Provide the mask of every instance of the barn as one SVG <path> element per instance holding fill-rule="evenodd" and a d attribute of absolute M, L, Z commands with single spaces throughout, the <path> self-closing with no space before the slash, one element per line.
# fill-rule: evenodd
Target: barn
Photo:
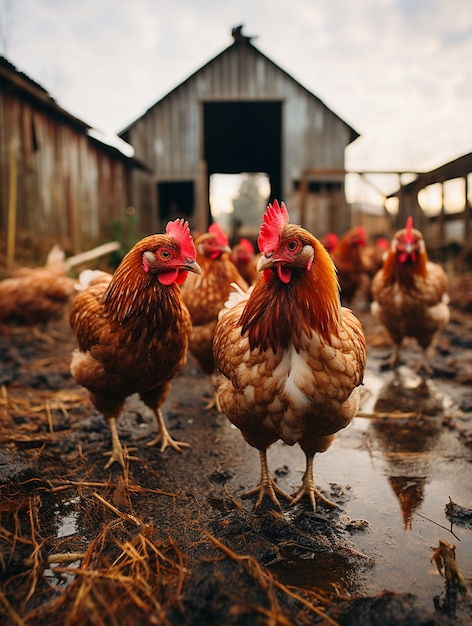
<path fill-rule="evenodd" d="M 244 35 L 240 26 L 232 30 L 233 43 L 180 84 L 121 132 L 119 136 L 134 148 L 136 158 L 146 164 L 148 171 L 132 171 L 132 203 L 139 209 L 142 228 L 149 232 L 162 229 L 166 221 L 177 216 L 186 216 L 194 229 L 204 232 L 212 218 L 209 197 L 209 181 L 212 174 L 266 173 L 270 184 L 270 197 L 285 200 L 292 218 L 320 236 L 330 229 L 340 233 L 350 227 L 350 213 L 344 195 L 345 161 L 345 148 L 360 135 L 316 97 L 255 47 L 251 37 Z"/>
<path fill-rule="evenodd" d="M 25 263 L 43 261 L 51 245 L 56 242 L 68 253 L 78 252 L 113 238 L 113 222 L 126 221 L 131 201 L 130 174 L 133 168 L 142 166 L 118 149 L 99 140 L 91 134 L 91 127 L 64 110 L 40 85 L 18 70 L 5 57 L 0 57 L 0 240 L 6 244 L 0 251 L 8 264 L 18 261 Z"/>

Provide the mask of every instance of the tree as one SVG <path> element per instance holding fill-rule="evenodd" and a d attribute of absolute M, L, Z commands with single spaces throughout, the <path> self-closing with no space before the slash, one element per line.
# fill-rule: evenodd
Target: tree
<path fill-rule="evenodd" d="M 264 211 L 267 203 L 267 199 L 261 192 L 261 174 L 245 174 L 240 186 L 237 195 L 232 199 L 233 209 L 233 218 L 235 222 L 244 226 L 258 228 L 262 220 Z"/>

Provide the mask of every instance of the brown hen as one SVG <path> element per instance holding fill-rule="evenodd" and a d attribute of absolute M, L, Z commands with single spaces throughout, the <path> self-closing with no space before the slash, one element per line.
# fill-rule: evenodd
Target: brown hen
<path fill-rule="evenodd" d="M 173 440 L 167 431 L 160 407 L 169 393 L 172 380 L 185 366 L 191 327 L 190 314 L 183 303 L 179 285 L 185 280 L 189 271 L 201 273 L 195 258 L 195 249 L 187 223 L 181 219 L 168 223 L 165 234 L 150 235 L 138 242 L 124 258 L 112 276 L 104 272 L 92 273 L 88 286 L 76 296 L 71 309 L 70 323 L 78 341 L 78 348 L 72 353 L 71 372 L 76 382 L 88 389 L 91 401 L 109 423 L 112 436 L 112 452 L 106 468 L 116 461 L 124 467 L 126 457 L 119 439 L 117 421 L 127 397 L 135 393 L 139 394 L 142 400 L 155 414 L 159 429 L 158 435 L 149 445 L 160 443 L 162 452 L 168 445 L 177 450 L 188 444 Z"/>
<path fill-rule="evenodd" d="M 429 261 L 425 242 L 422 233 L 413 227 L 412 217 L 409 217 L 405 228 L 398 231 L 393 238 L 382 267 L 375 276 L 372 282 L 372 297 L 371 312 L 385 327 L 393 343 L 392 356 L 386 361 L 386 365 L 394 366 L 398 364 L 400 347 L 405 337 L 414 337 L 423 351 L 414 368 L 417 372 L 423 368 L 428 372 L 432 371 L 429 361 L 429 353 L 439 332 L 448 322 L 450 317 L 447 275 L 441 266 Z"/>
<path fill-rule="evenodd" d="M 201 275 L 191 275 L 182 287 L 183 299 L 190 313 L 192 321 L 192 329 L 189 347 L 191 353 L 204 373 L 214 378 L 215 366 L 212 347 L 215 329 L 219 313 L 230 293 L 232 282 L 245 290 L 249 287 L 230 258 L 231 249 L 228 244 L 228 237 L 217 223 L 210 225 L 208 232 L 201 235 L 195 241 L 198 262 L 202 271 Z M 205 407 L 209 409 L 215 406 L 219 410 L 217 398 L 213 398 Z"/>
<path fill-rule="evenodd" d="M 341 293 L 341 297 L 343 304 L 351 304 L 359 290 L 365 290 L 370 282 L 366 270 L 363 258 L 363 251 L 367 243 L 367 235 L 365 230 L 362 226 L 357 226 L 344 233 L 336 247 L 332 250 L 330 254 L 337 270 L 338 277 Z"/>
<path fill-rule="evenodd" d="M 36 328 L 41 325 L 46 325 L 49 321 L 61 318 L 66 312 L 75 291 L 74 287 L 77 281 L 67 276 L 67 270 L 64 253 L 58 246 L 54 246 L 49 253 L 45 266 L 33 268 L 26 267 L 16 268 L 12 276 L 0 281 L 0 324 L 16 323 L 23 324 Z"/>
<path fill-rule="evenodd" d="M 242 238 L 231 248 L 231 259 L 236 266 L 243 279 L 250 285 L 256 282 L 259 276 L 259 273 L 257 269 L 257 264 L 260 255 L 255 253 L 254 247 L 251 241 L 246 238 Z"/>
<path fill-rule="evenodd" d="M 366 357 L 365 339 L 361 324 L 351 311 L 341 306 L 335 267 L 323 245 L 308 231 L 290 223 L 285 205 L 275 202 L 266 209 L 258 240 L 262 255 L 258 267 L 264 274 L 249 293 L 232 293 L 221 315 L 215 332 L 214 353 L 219 375 L 217 388 L 221 405 L 229 420 L 238 427 L 247 442 L 260 451 L 261 477 L 259 487 L 247 493 L 260 492 L 255 506 L 260 505 L 266 495 L 279 507 L 277 494 L 287 497 L 294 505 L 307 495 L 316 510 L 316 499 L 329 506 L 335 505 L 319 492 L 313 480 L 313 461 L 315 453 L 326 449 L 335 433 L 348 425 L 358 409 L 359 395 L 358 386 L 362 383 Z M 267 463 L 267 448 L 279 439 L 290 445 L 299 444 L 306 455 L 306 469 L 301 486 L 294 499 L 281 491 L 270 475 Z"/>

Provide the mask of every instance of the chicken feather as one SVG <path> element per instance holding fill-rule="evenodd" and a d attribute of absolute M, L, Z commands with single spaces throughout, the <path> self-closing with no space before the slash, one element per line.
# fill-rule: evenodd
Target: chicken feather
<path fill-rule="evenodd" d="M 292 504 L 308 496 L 315 510 L 317 499 L 329 506 L 335 506 L 316 489 L 313 479 L 313 456 L 326 449 L 337 431 L 347 426 L 357 411 L 359 402 L 359 386 L 362 382 L 366 358 L 365 338 L 361 324 L 351 311 L 341 306 L 338 286 L 334 265 L 322 244 L 305 229 L 289 223 L 285 205 L 275 202 L 267 208 L 259 238 L 260 257 L 259 268 L 263 274 L 249 293 L 233 293 L 220 313 L 214 340 L 214 354 L 218 370 L 217 389 L 219 401 L 229 420 L 239 428 L 245 440 L 260 451 L 261 479 L 258 487 L 247 494 L 260 493 L 255 506 L 260 506 L 266 494 L 279 507 L 278 495 L 292 499 L 278 488 L 268 470 L 266 454 L 269 446 L 279 439 L 289 445 L 299 444 L 306 455 L 306 469 L 302 484 Z"/>
<path fill-rule="evenodd" d="M 9 277 L 0 281 L 0 332 L 9 332 L 4 325 L 11 324 L 20 324 L 30 326 L 35 334 L 46 340 L 50 338 L 51 332 L 41 332 L 40 327 L 47 331 L 49 322 L 56 319 L 60 319 L 66 314 L 75 290 L 76 280 L 67 276 L 67 270 L 64 251 L 55 244 L 48 255 L 46 264 L 41 267 L 20 267 L 14 269 Z"/>
<path fill-rule="evenodd" d="M 428 372 L 432 371 L 429 361 L 429 355 L 439 332 L 448 322 L 450 317 L 447 275 L 441 266 L 429 261 L 425 242 L 422 233 L 414 228 L 411 217 L 407 221 L 406 228 L 398 230 L 393 237 L 382 267 L 376 274 L 372 282 L 372 295 L 371 312 L 385 327 L 393 343 L 392 355 L 384 364 L 394 366 L 398 364 L 400 347 L 405 337 L 416 338 L 422 352 L 414 368 L 417 372 L 423 368 Z"/>
<path fill-rule="evenodd" d="M 202 371 L 214 379 L 215 367 L 212 348 L 214 333 L 219 313 L 222 308 L 231 290 L 231 284 L 235 283 L 245 290 L 249 287 L 230 258 L 231 249 L 228 244 L 228 238 L 219 225 L 211 224 L 207 232 L 198 237 L 195 242 L 197 254 L 197 260 L 202 270 L 201 275 L 191 275 L 182 287 L 183 299 L 192 317 L 192 329 L 189 346 L 189 350 L 198 363 Z M 220 410 L 217 399 L 213 398 L 206 406 L 207 410 L 214 407 Z"/>
<path fill-rule="evenodd" d="M 168 223 L 166 234 L 151 235 L 139 241 L 123 259 L 113 276 L 103 272 L 88 273 L 88 285 L 82 276 L 80 280 L 82 289 L 73 302 L 70 314 L 70 324 L 76 335 L 78 347 L 72 354 L 71 371 L 75 381 L 89 390 L 90 400 L 109 422 L 112 435 L 112 452 L 106 467 L 117 461 L 124 467 L 126 458 L 118 434 L 116 423 L 127 396 L 138 393 L 143 401 L 155 414 L 159 429 L 158 436 L 147 445 L 160 443 L 162 452 L 168 445 L 177 450 L 188 444 L 174 441 L 167 431 L 160 407 L 169 393 L 172 380 L 185 366 L 191 326 L 190 314 L 183 303 L 179 285 L 186 277 L 188 272 L 201 272 L 195 260 L 195 251 L 187 223 L 181 220 Z"/>

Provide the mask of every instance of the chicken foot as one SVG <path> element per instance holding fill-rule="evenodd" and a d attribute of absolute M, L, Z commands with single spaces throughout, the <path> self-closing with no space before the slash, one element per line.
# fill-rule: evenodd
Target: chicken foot
<path fill-rule="evenodd" d="M 149 447 L 161 443 L 160 452 L 163 452 L 168 446 L 181 453 L 183 447 L 190 447 L 190 444 L 174 440 L 169 433 L 165 424 L 161 409 L 159 408 L 154 410 L 158 427 L 158 434 L 154 439 L 146 444 Z"/>
<path fill-rule="evenodd" d="M 413 372 L 418 373 L 423 370 L 427 373 L 430 374 L 434 371 L 429 362 L 430 356 L 430 347 L 422 348 L 421 356 L 420 357 L 413 368 Z M 389 358 L 382 362 L 382 367 L 390 367 L 394 368 L 399 365 L 400 361 L 399 354 L 400 356 L 400 345 L 395 343 L 392 349 L 392 353 Z"/>
<path fill-rule="evenodd" d="M 314 455 L 306 455 L 306 468 L 301 487 L 299 488 L 291 502 L 291 506 L 293 506 L 301 501 L 304 496 L 308 496 L 312 505 L 314 513 L 316 512 L 317 504 L 316 506 L 317 499 L 326 506 L 333 508 L 340 508 L 336 504 L 321 494 L 314 482 L 313 475 L 313 467 Z"/>
<path fill-rule="evenodd" d="M 267 453 L 265 449 L 263 450 L 259 450 L 261 466 L 261 478 L 258 486 L 250 490 L 243 493 L 241 497 L 245 498 L 259 492 L 259 495 L 256 504 L 256 509 L 260 506 L 266 494 L 278 508 L 282 508 L 277 497 L 277 494 L 291 501 L 292 497 L 281 489 L 275 482 L 271 476 L 268 468 L 267 459 Z"/>
<path fill-rule="evenodd" d="M 413 370 L 416 374 L 423 370 L 429 374 L 433 374 L 433 369 L 429 362 L 430 356 L 430 352 L 429 348 L 422 348 L 422 353 L 420 357 L 414 367 Z"/>
<path fill-rule="evenodd" d="M 386 359 L 382 361 L 381 366 L 385 368 L 389 367 L 394 368 L 399 364 L 399 358 L 400 346 L 396 343 L 394 343 L 392 347 L 392 352 L 390 356 Z"/>
<path fill-rule="evenodd" d="M 108 420 L 111 432 L 112 444 L 112 451 L 105 453 L 106 456 L 110 454 L 110 458 L 104 468 L 107 469 L 115 462 L 119 463 L 125 470 L 125 461 L 128 460 L 138 461 L 140 458 L 129 456 L 124 450 L 119 437 L 117 425 L 117 418 L 111 416 Z"/>
<path fill-rule="evenodd" d="M 207 400 L 204 408 L 207 412 L 207 410 L 215 409 L 219 413 L 223 413 L 223 411 L 219 399 L 217 388 L 217 381 L 218 377 L 214 372 L 211 376 L 211 380 L 214 391 L 213 396 L 210 400 Z"/>

